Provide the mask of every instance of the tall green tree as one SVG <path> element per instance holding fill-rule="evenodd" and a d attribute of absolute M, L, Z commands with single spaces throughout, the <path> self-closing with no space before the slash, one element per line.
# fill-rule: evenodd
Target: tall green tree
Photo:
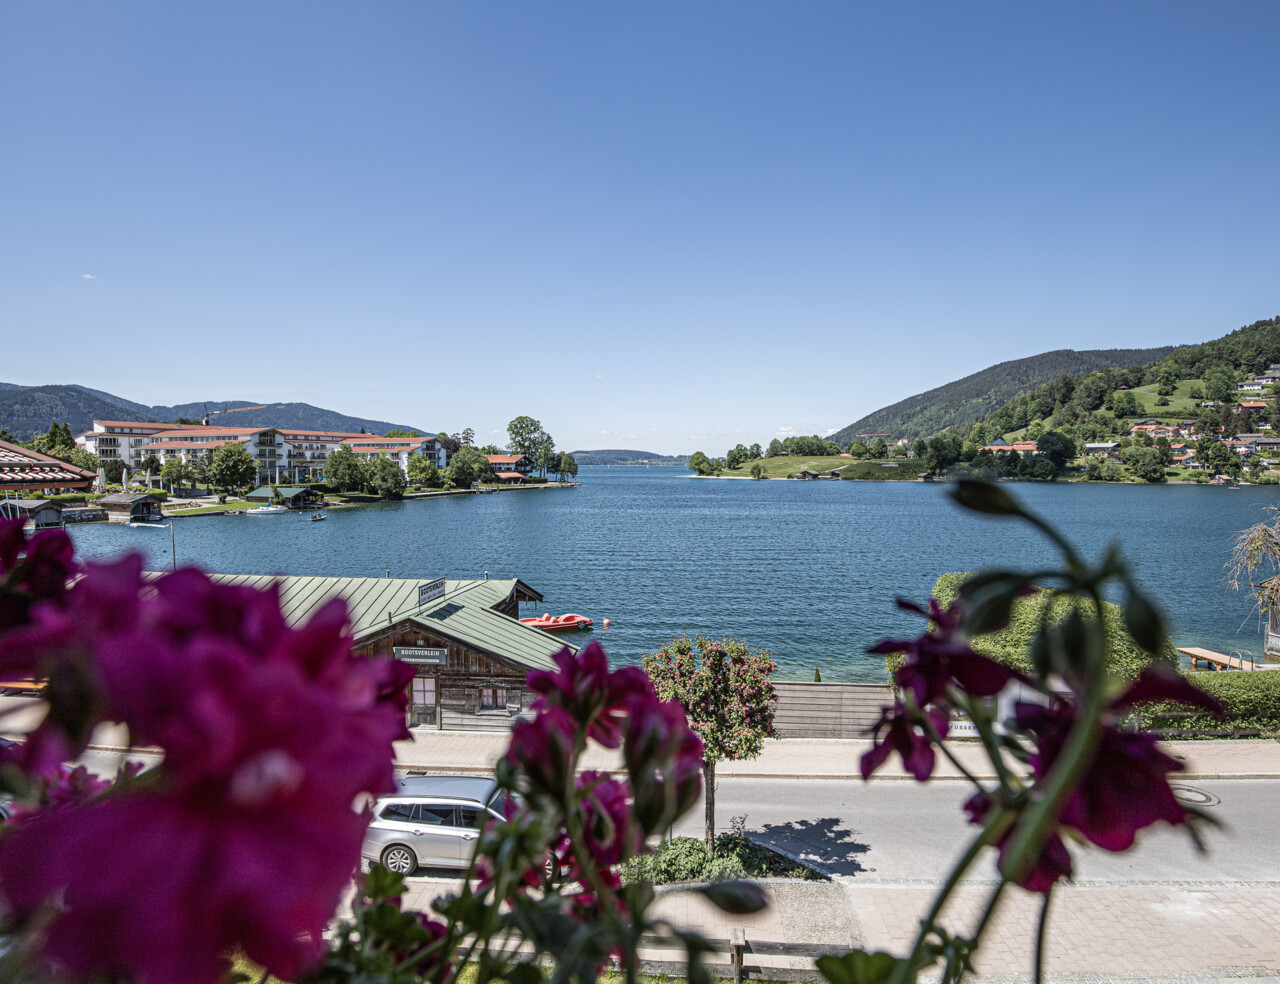
<path fill-rule="evenodd" d="M 244 487 L 252 483 L 257 475 L 257 463 L 241 441 L 223 445 L 215 450 L 208 471 L 209 483 L 220 492 L 227 493 L 237 488 Z"/>
<path fill-rule="evenodd" d="M 332 452 L 325 463 L 324 475 L 326 483 L 343 492 L 358 490 L 364 485 L 365 475 L 360 462 L 349 444 L 341 444 L 338 449 Z"/>
<path fill-rule="evenodd" d="M 571 480 L 577 476 L 578 472 L 578 465 L 573 455 L 569 452 L 565 452 L 560 455 L 557 470 L 562 481 L 567 477 Z"/>
<path fill-rule="evenodd" d="M 471 447 L 462 447 L 453 457 L 445 471 L 446 478 L 459 488 L 469 488 L 474 482 L 492 480 L 493 472 L 487 458 L 476 449 Z"/>
<path fill-rule="evenodd" d="M 154 475 L 158 475 L 162 467 L 162 461 L 153 453 L 146 456 L 140 464 L 141 470 L 147 473 L 148 476 Z"/>
<path fill-rule="evenodd" d="M 466 446 L 473 446 L 475 439 L 475 433 L 473 429 L 467 426 L 460 434 L 458 439 L 461 445 Z"/>
<path fill-rule="evenodd" d="M 546 476 L 547 472 L 553 468 L 558 461 L 555 451 L 555 444 L 551 436 L 541 429 L 536 439 L 536 449 L 532 460 L 542 476 Z"/>
<path fill-rule="evenodd" d="M 442 479 L 438 468 L 434 462 L 425 456 L 414 453 L 409 456 L 407 468 L 409 481 L 416 485 L 428 488 L 439 488 L 442 483 Z"/>
<path fill-rule="evenodd" d="M 161 478 L 170 484 L 171 488 L 176 489 L 184 482 L 190 481 L 194 487 L 194 470 L 179 458 L 176 457 L 165 462 L 162 467 L 160 474 Z"/>
<path fill-rule="evenodd" d="M 403 492 L 406 484 L 406 479 L 397 462 L 387 457 L 378 455 L 368 462 L 366 469 L 366 482 L 372 492 L 385 498 L 399 497 Z"/>
<path fill-rule="evenodd" d="M 779 439 L 775 438 L 770 441 L 766 454 L 766 457 L 775 457 L 781 454 L 784 449 L 782 443 Z"/>
<path fill-rule="evenodd" d="M 705 837 L 708 851 L 713 850 L 715 837 L 715 765 L 721 760 L 755 759 L 762 751 L 765 739 L 774 735 L 773 723 L 777 698 L 770 678 L 777 666 L 768 650 L 753 651 L 737 639 L 712 640 L 700 637 L 675 639 L 642 659 L 644 667 L 660 699 L 679 701 L 687 715 L 690 727 L 704 743 L 705 805 Z"/>
<path fill-rule="evenodd" d="M 705 475 L 710 473 L 711 465 L 710 461 L 703 451 L 695 451 L 690 458 L 687 467 L 700 475 Z"/>
<path fill-rule="evenodd" d="M 545 433 L 541 424 L 538 420 L 528 416 L 519 416 L 508 423 L 509 448 L 512 453 L 529 457 L 531 461 L 535 461 L 541 439 Z"/>

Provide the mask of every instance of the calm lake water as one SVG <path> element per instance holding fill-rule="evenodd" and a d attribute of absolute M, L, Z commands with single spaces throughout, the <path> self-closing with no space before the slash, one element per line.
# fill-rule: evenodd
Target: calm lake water
<path fill-rule="evenodd" d="M 924 600 L 938 574 L 1001 565 L 1037 565 L 1053 559 L 1042 538 L 1016 524 L 967 514 L 950 503 L 941 484 L 693 480 L 677 468 L 582 468 L 582 488 L 443 498 L 330 511 L 327 523 L 311 523 L 298 514 L 194 518 L 176 521 L 177 559 L 220 572 L 415 577 L 520 577 L 547 597 L 522 614 L 577 612 L 596 619 L 596 629 L 571 636 L 576 644 L 598 637 L 615 660 L 631 660 L 681 634 L 734 635 L 773 652 L 783 678 L 810 679 L 818 666 L 825 680 L 880 681 L 884 663 L 863 650 L 886 635 L 917 634 L 924 623 L 895 610 L 895 595 Z M 1264 508 L 1280 499 L 1274 489 L 1020 484 L 1006 487 L 1060 526 L 1090 557 L 1119 540 L 1143 583 L 1164 606 L 1177 644 L 1261 653 L 1263 632 L 1246 599 L 1225 589 L 1220 579 L 1234 533 L 1267 517 Z M 83 555 L 100 558 L 141 549 L 153 568 L 168 569 L 170 531 L 97 524 L 70 529 Z"/>

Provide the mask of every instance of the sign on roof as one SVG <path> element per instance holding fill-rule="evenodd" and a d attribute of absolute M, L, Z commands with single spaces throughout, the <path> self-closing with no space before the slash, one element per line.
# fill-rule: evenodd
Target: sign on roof
<path fill-rule="evenodd" d="M 442 577 L 426 583 L 419 586 L 418 593 L 418 603 L 419 607 L 423 606 L 443 596 L 445 592 L 445 578 Z"/>
<path fill-rule="evenodd" d="M 446 664 L 447 650 L 443 648 L 403 647 L 392 647 L 395 658 L 407 663 L 417 665 L 442 665 Z"/>

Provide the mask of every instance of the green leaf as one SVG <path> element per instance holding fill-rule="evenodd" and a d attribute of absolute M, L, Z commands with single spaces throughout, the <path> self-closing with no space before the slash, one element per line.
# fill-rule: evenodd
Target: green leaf
<path fill-rule="evenodd" d="M 959 505 L 972 511 L 989 515 L 1012 516 L 1022 515 L 1023 511 L 1014 498 L 995 484 L 974 480 L 959 480 L 949 494 Z"/>
<path fill-rule="evenodd" d="M 364 880 L 363 890 L 365 895 L 371 899 L 382 899 L 393 898 L 403 895 L 405 888 L 405 881 L 403 876 L 392 872 L 379 863 L 371 864 L 369 871 Z"/>
<path fill-rule="evenodd" d="M 505 977 L 509 984 L 539 984 L 543 978 L 543 973 L 540 967 L 534 963 L 520 963 L 506 971 Z"/>
<path fill-rule="evenodd" d="M 1163 653 L 1167 635 L 1161 615 L 1149 599 L 1130 582 L 1127 586 L 1128 592 L 1124 608 L 1126 626 L 1133 639 L 1144 649 L 1153 654 Z"/>
<path fill-rule="evenodd" d="M 1014 603 L 1028 584 L 1022 575 L 1012 574 L 1007 577 L 990 582 L 969 594 L 963 601 L 965 630 L 971 635 L 978 635 L 1002 629 L 1007 625 L 1011 617 Z"/>
<path fill-rule="evenodd" d="M 824 978 L 832 984 L 887 984 L 901 961 L 884 952 L 870 953 L 856 949 L 841 957 L 827 956 L 819 958 L 816 962 L 817 968 Z M 909 973 L 906 979 L 907 984 L 915 981 L 915 974 Z"/>
<path fill-rule="evenodd" d="M 743 880 L 727 880 L 709 884 L 697 890 L 718 908 L 730 914 L 740 915 L 756 913 L 766 908 L 769 903 L 766 895 L 757 883 Z"/>

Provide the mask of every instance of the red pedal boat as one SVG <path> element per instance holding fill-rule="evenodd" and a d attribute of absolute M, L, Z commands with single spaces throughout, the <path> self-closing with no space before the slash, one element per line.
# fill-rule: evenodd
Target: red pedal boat
<path fill-rule="evenodd" d="M 566 614 L 558 616 L 545 615 L 535 618 L 520 618 L 522 623 L 547 632 L 557 632 L 589 628 L 593 625 L 593 620 L 584 616 L 576 614 Z"/>

